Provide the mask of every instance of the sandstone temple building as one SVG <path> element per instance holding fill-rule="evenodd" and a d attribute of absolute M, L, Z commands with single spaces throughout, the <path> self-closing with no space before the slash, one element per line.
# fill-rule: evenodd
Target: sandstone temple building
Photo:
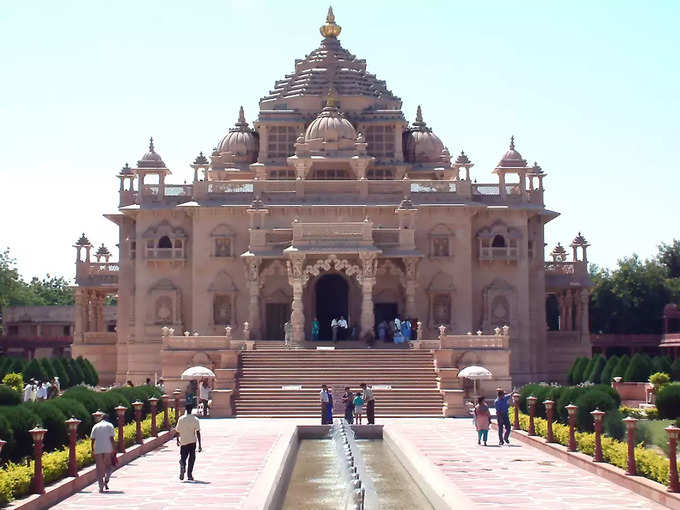
<path fill-rule="evenodd" d="M 313 318 L 320 320 L 319 344 L 328 345 L 331 318 L 345 316 L 354 332 L 350 345 L 361 347 L 376 336 L 376 324 L 400 316 L 420 326 L 408 348 L 434 351 L 438 368 L 454 368 L 464 362 L 495 363 L 504 383 L 514 384 L 557 377 L 575 356 L 589 353 L 587 242 L 580 234 L 572 243 L 572 261 L 560 245 L 544 261 L 544 227 L 559 214 L 546 207 L 544 197 L 545 171 L 519 153 L 519 142 L 508 135 L 508 147 L 489 148 L 500 153 L 496 168 L 478 169 L 453 139 L 445 144 L 426 121 L 427 108 L 418 107 L 416 118 L 408 121 L 402 111 L 402 99 L 339 42 L 340 29 L 330 9 L 318 48 L 295 62 L 291 73 L 276 81 L 272 90 L 260 99 L 257 117 L 250 125 L 242 108 L 233 114 L 237 121 L 207 157 L 200 153 L 192 163 L 193 177 L 191 184 L 173 184 L 161 154 L 162 140 L 151 140 L 147 151 L 134 166 L 126 165 L 119 173 L 119 212 L 106 216 L 119 227 L 119 260 L 115 263 L 106 247 L 95 249 L 84 235 L 77 243 L 77 275 L 74 355 L 86 354 L 111 381 L 142 381 L 155 373 L 167 377 L 193 362 L 209 363 L 216 369 L 227 369 L 226 350 L 250 349 L 284 340 L 284 323 L 291 322 L 290 339 L 295 348 L 314 348 L 311 332 Z M 107 295 L 118 295 L 117 331 L 107 332 L 102 311 Z M 545 303 L 553 303 L 559 317 L 549 329 Z"/>

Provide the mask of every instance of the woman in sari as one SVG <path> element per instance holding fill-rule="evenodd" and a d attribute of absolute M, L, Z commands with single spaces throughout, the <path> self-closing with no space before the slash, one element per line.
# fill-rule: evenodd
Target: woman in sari
<path fill-rule="evenodd" d="M 312 329 L 311 331 L 312 341 L 318 341 L 319 339 L 319 322 L 317 318 L 315 317 L 312 323 Z"/>

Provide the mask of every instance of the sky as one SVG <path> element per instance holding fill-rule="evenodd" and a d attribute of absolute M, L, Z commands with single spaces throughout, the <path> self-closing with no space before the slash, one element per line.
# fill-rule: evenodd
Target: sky
<path fill-rule="evenodd" d="M 388 88 L 403 100 L 403 112 L 411 122 L 420 103 L 425 120 L 455 155 L 463 148 L 475 164 L 471 175 L 479 182 L 494 182 L 491 172 L 515 134 L 517 148 L 528 162 L 538 161 L 546 173 L 545 206 L 562 214 L 546 226 L 547 255 L 558 241 L 567 246 L 580 230 L 591 243 L 589 262 L 613 268 L 618 258 L 636 253 L 644 258 L 654 256 L 659 243 L 679 238 L 677 216 L 679 173 L 680 68 L 678 64 L 680 1 L 596 1 L 366 1 L 342 0 L 333 4 L 343 46 L 367 62 L 368 70 L 387 82 Z M 118 182 L 115 176 L 126 161 L 132 165 L 145 153 L 150 135 L 172 174 L 168 182 L 191 181 L 190 164 L 200 150 L 208 154 L 236 120 L 239 105 L 243 105 L 249 122 L 257 116 L 258 100 L 294 67 L 294 61 L 318 47 L 328 3 L 316 1 L 58 1 L 0 2 L 0 248 L 9 247 L 24 278 L 47 273 L 74 278 L 75 241 L 84 231 L 92 243 L 116 248 L 117 227 L 101 215 L 117 210 Z"/>

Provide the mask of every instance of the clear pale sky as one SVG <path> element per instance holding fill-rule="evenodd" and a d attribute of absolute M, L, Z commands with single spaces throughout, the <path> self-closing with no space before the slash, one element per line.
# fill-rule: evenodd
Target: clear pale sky
<path fill-rule="evenodd" d="M 558 240 L 567 245 L 580 229 L 592 244 L 588 259 L 600 265 L 613 267 L 619 257 L 636 252 L 645 258 L 654 254 L 658 243 L 678 237 L 680 81 L 679 1 L 484 1 L 403 2 L 342 0 L 333 4 L 343 46 L 367 61 L 369 69 L 403 100 L 406 117 L 412 121 L 419 103 L 425 119 L 455 155 L 463 148 L 475 163 L 472 176 L 479 182 L 492 182 L 491 171 L 507 147 L 510 134 L 516 135 L 517 148 L 531 164 L 536 159 L 546 172 L 546 205 L 562 215 L 546 226 L 547 254 Z M 151 134 L 159 152 L 173 172 L 170 182 L 191 181 L 189 164 L 200 150 L 208 153 L 235 122 L 239 105 L 244 106 L 248 122 L 256 117 L 258 102 L 282 76 L 293 71 L 294 61 L 319 46 L 327 2 L 224 1 L 68 1 L 2 2 L 0 13 L 0 247 L 9 245 L 24 277 L 48 273 L 74 277 L 74 242 L 83 231 L 93 243 L 116 247 L 116 227 L 101 215 L 116 210 L 118 182 L 114 176 L 126 161 L 132 165 L 144 153 Z"/>

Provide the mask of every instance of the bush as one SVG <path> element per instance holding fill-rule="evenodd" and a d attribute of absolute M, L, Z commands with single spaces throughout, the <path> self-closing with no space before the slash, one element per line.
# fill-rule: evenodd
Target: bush
<path fill-rule="evenodd" d="M 658 410 L 660 418 L 673 419 L 680 417 L 680 383 L 672 383 L 664 387 L 656 396 L 656 406 Z"/>
<path fill-rule="evenodd" d="M 590 390 L 580 396 L 574 404 L 578 406 L 577 415 L 577 425 L 579 430 L 589 432 L 594 432 L 593 418 L 590 413 L 596 409 L 599 409 L 606 412 L 617 408 L 615 401 L 607 393 L 596 390 Z"/>
<path fill-rule="evenodd" d="M 613 438 L 619 440 L 623 440 L 625 433 L 625 425 L 623 421 L 623 414 L 617 409 L 611 409 L 605 412 L 607 413 L 603 419 L 603 427 L 604 433 Z"/>
<path fill-rule="evenodd" d="M 96 393 L 82 386 L 75 386 L 66 390 L 63 394 L 61 398 L 66 398 L 73 399 L 83 404 L 84 406 L 90 414 L 96 412 L 100 406 L 100 400 L 97 398 Z"/>
<path fill-rule="evenodd" d="M 574 364 L 573 369 L 571 376 L 571 384 L 576 385 L 582 382 L 583 374 L 585 367 L 588 362 L 588 358 L 582 357 L 576 360 Z"/>
<path fill-rule="evenodd" d="M 589 391 L 600 391 L 605 393 L 609 395 L 613 399 L 615 403 L 617 408 L 621 405 L 621 398 L 617 391 L 609 385 L 599 384 L 586 389 Z"/>
<path fill-rule="evenodd" d="M 72 385 L 78 385 L 86 382 L 85 377 L 82 371 L 75 360 L 71 358 L 64 358 L 64 360 L 67 365 L 67 373 Z"/>
<path fill-rule="evenodd" d="M 13 442 L 13 432 L 11 424 L 3 415 L 0 415 L 0 438 L 4 440 L 9 444 Z M 4 463 L 5 461 L 9 459 L 8 452 L 5 447 L 0 453 L 0 464 Z"/>
<path fill-rule="evenodd" d="M 580 365 L 581 361 L 583 358 L 581 357 L 577 357 L 573 362 L 569 371 L 568 370 L 567 378 L 568 384 L 572 385 L 577 384 L 575 381 L 575 375 L 577 370 Z"/>
<path fill-rule="evenodd" d="M 670 383 L 670 377 L 667 373 L 657 372 L 649 376 L 649 381 L 652 385 L 654 389 L 655 393 L 657 393 L 665 386 Z"/>
<path fill-rule="evenodd" d="M 33 379 L 39 381 L 44 381 L 48 380 L 48 376 L 43 367 L 36 358 L 33 358 L 23 370 L 23 378 L 27 381 Z"/>
<path fill-rule="evenodd" d="M 28 431 L 38 424 L 42 424 L 41 418 L 37 415 L 25 405 L 17 406 L 4 406 L 0 407 L 0 415 L 6 419 L 12 430 L 12 439 L 2 450 L 7 449 L 7 458 L 17 460 L 32 453 L 32 438 Z"/>
<path fill-rule="evenodd" d="M 651 363 L 648 357 L 639 353 L 633 356 L 627 369 L 624 376 L 624 380 L 627 382 L 647 382 L 651 372 Z"/>
<path fill-rule="evenodd" d="M 4 383 L 0 385 L 0 406 L 12 406 L 17 405 L 21 403 L 21 393 L 17 391 L 13 388 Z"/>
<path fill-rule="evenodd" d="M 610 384 L 612 381 L 612 374 L 619 360 L 618 356 L 612 355 L 607 361 L 601 373 L 599 382 L 603 384 Z"/>
<path fill-rule="evenodd" d="M 671 373 L 672 364 L 672 360 L 668 356 L 665 355 L 661 356 L 655 356 L 652 360 L 652 374 L 657 372 L 669 374 Z"/>
<path fill-rule="evenodd" d="M 630 359 L 628 355 L 624 354 L 619 359 L 617 364 L 612 372 L 612 379 L 616 377 L 624 377 L 627 369 L 630 363 Z"/>
<path fill-rule="evenodd" d="M 519 406 L 521 411 L 528 414 L 527 396 L 528 397 L 532 395 L 536 396 L 535 393 L 537 393 L 542 386 L 541 384 L 537 383 L 531 383 L 522 387 L 519 392 L 520 397 L 519 400 Z"/>
<path fill-rule="evenodd" d="M 64 445 L 68 440 L 67 428 L 65 421 L 67 418 L 61 410 L 51 401 L 42 401 L 44 402 L 27 403 L 22 406 L 27 408 L 40 418 L 41 424 L 47 431 L 44 440 L 44 447 L 46 451 L 54 450 Z"/>
<path fill-rule="evenodd" d="M 43 368 L 48 377 L 48 380 L 50 380 L 57 375 L 55 371 L 50 358 L 42 358 L 38 360 L 38 361 Z"/>
<path fill-rule="evenodd" d="M 672 381 L 679 381 L 680 383 L 680 357 L 676 359 L 675 359 L 672 364 L 670 373 Z"/>
<path fill-rule="evenodd" d="M 596 384 L 600 383 L 601 374 L 606 364 L 606 361 L 603 356 L 598 354 L 594 357 L 592 361 L 591 370 L 588 375 L 587 380 L 588 380 Z"/>
<path fill-rule="evenodd" d="M 90 414 L 82 403 L 74 399 L 61 397 L 50 401 L 58 408 L 59 408 L 66 418 L 67 419 L 74 417 L 82 421 L 81 422 L 78 427 L 78 436 L 83 437 L 89 434 L 92 426 L 92 418 Z"/>
<path fill-rule="evenodd" d="M 69 378 L 62 359 L 60 358 L 55 358 L 53 361 L 53 365 L 56 373 L 59 380 L 61 389 L 63 390 L 71 386 Z"/>
<path fill-rule="evenodd" d="M 18 392 L 22 392 L 24 387 L 24 381 L 23 376 L 19 373 L 7 373 L 2 379 L 2 384 L 6 385 Z"/>

